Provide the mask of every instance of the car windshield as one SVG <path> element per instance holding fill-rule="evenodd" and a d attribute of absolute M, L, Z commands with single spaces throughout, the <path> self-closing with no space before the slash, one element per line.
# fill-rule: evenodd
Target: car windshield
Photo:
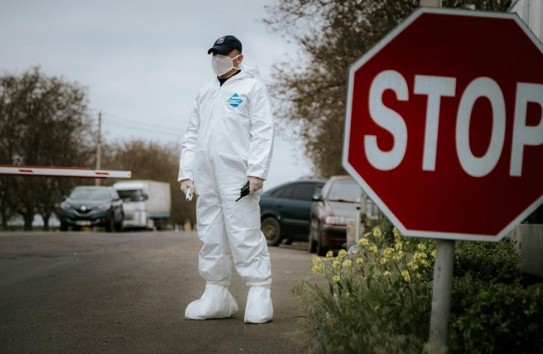
<path fill-rule="evenodd" d="M 331 201 L 342 202 L 357 203 L 361 201 L 361 189 L 359 185 L 353 180 L 338 180 L 332 184 L 328 193 L 328 200 Z"/>
<path fill-rule="evenodd" d="M 118 190 L 118 193 L 120 197 L 121 197 L 123 201 L 128 202 L 142 201 L 146 198 L 144 198 L 142 190 L 136 189 L 138 190 Z"/>
<path fill-rule="evenodd" d="M 77 188 L 71 193 L 70 198 L 77 200 L 99 200 L 110 199 L 110 191 L 106 189 L 99 189 L 81 188 Z"/>

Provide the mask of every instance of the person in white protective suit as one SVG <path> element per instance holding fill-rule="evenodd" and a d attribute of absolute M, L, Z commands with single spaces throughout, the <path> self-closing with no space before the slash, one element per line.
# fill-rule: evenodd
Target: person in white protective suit
<path fill-rule="evenodd" d="M 273 307 L 271 299 L 271 263 L 266 241 L 261 231 L 259 200 L 262 187 L 270 166 L 274 132 L 270 100 L 265 86 L 256 79 L 252 70 L 241 66 L 243 59 L 241 42 L 234 36 L 225 36 L 218 39 L 208 51 L 212 56 L 212 67 L 217 77 L 202 88 L 196 97 L 181 151 L 179 178 L 182 193 L 195 192 L 198 196 L 196 208 L 198 235 L 203 244 L 199 254 L 199 272 L 206 282 L 205 290 L 201 298 L 190 303 L 185 311 L 185 318 L 198 320 L 230 317 L 238 311 L 238 306 L 229 289 L 233 265 L 249 287 L 244 317 L 245 323 L 266 323 L 273 319 Z M 240 189 L 249 182 L 249 195 L 237 200 L 240 196 Z"/>

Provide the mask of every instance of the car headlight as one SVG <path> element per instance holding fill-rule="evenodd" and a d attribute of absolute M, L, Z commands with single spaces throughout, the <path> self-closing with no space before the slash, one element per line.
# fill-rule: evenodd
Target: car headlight
<path fill-rule="evenodd" d="M 110 209 L 111 205 L 110 203 L 104 203 L 106 204 L 101 204 L 97 206 L 97 209 L 102 210 L 106 210 Z"/>
<path fill-rule="evenodd" d="M 325 218 L 325 222 L 326 224 L 341 225 L 346 225 L 348 220 L 348 218 L 340 216 L 329 216 Z"/>

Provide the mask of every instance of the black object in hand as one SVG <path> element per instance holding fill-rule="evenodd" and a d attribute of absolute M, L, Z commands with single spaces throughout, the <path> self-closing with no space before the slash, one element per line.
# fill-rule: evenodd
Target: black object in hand
<path fill-rule="evenodd" d="M 250 185 L 248 180 L 247 182 L 240 190 L 240 196 L 237 200 L 236 198 L 236 202 L 238 201 L 249 194 L 250 190 Z"/>

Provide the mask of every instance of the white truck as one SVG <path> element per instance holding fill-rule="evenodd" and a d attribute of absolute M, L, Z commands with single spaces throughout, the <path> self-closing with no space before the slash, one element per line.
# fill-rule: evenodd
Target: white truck
<path fill-rule="evenodd" d="M 113 187 L 118 193 L 123 201 L 124 217 L 123 226 L 126 228 L 133 228 L 156 229 L 160 230 L 165 228 L 170 216 L 171 208 L 171 204 L 170 183 L 147 180 L 133 180 L 115 183 Z"/>

